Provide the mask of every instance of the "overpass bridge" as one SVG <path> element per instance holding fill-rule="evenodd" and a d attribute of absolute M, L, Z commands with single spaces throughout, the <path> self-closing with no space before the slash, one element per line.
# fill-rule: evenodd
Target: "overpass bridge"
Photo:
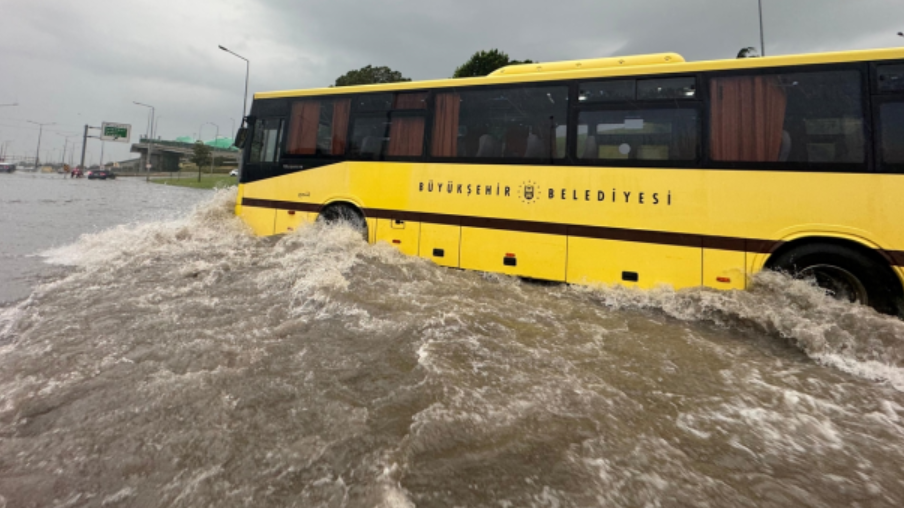
<path fill-rule="evenodd" d="M 149 140 L 142 137 L 139 142 L 132 144 L 130 152 L 140 154 L 140 168 L 146 169 L 148 148 L 151 144 L 151 162 L 153 166 L 153 171 L 160 172 L 175 172 L 179 170 L 179 163 L 188 160 L 194 152 L 194 143 L 163 140 Z M 205 143 L 211 150 L 211 157 L 220 158 L 237 166 L 241 152 L 234 147 L 226 148 Z"/>

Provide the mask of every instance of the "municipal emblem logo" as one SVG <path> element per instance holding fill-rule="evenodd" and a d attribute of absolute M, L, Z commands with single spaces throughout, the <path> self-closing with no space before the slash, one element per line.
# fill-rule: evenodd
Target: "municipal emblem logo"
<path fill-rule="evenodd" d="M 539 187 L 536 182 L 530 181 L 525 181 L 519 188 L 519 196 L 522 201 L 527 204 L 531 204 L 535 202 L 538 198 L 540 193 Z"/>

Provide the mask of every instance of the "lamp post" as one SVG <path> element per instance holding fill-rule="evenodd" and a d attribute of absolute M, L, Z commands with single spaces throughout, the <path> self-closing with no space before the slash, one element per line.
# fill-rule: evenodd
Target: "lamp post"
<path fill-rule="evenodd" d="M 221 45 L 218 45 L 219 49 L 229 53 L 245 61 L 246 65 L 245 92 L 244 91 L 242 120 L 244 121 L 246 114 L 247 102 L 248 84 L 250 72 L 250 64 L 249 60 L 228 49 Z"/>
<path fill-rule="evenodd" d="M 228 118 L 231 120 L 231 135 L 234 136 L 235 136 L 235 129 L 234 124 L 235 126 L 235 122 L 234 118 L 230 118 L 232 117 Z"/>
<path fill-rule="evenodd" d="M 219 128 L 217 124 L 209 122 L 216 127 L 215 137 L 213 141 L 211 152 L 210 174 L 213 175 L 214 159 L 214 153 L 217 148 L 216 144 L 219 137 Z"/>
<path fill-rule="evenodd" d="M 135 101 L 132 102 L 135 104 L 144 107 L 150 108 L 150 117 L 149 126 L 148 130 L 149 136 L 153 136 L 155 112 L 155 108 L 153 106 Z M 146 166 L 147 172 L 146 182 L 150 180 L 149 179 L 150 171 L 152 166 L 151 159 L 153 139 L 152 137 L 148 137 L 147 162 Z"/>
<path fill-rule="evenodd" d="M 76 134 L 74 135 L 68 135 L 70 136 L 63 135 L 64 139 L 63 158 L 63 162 L 65 165 L 66 161 L 66 159 L 65 161 L 68 145 L 68 140 L 71 138 L 79 136 Z M 73 148 L 74 150 L 74 145 Z M 71 161 L 71 156 L 70 159 Z"/>
<path fill-rule="evenodd" d="M 18 106 L 18 103 L 12 103 L 8 104 L 0 104 L 0 107 L 11 107 Z"/>
<path fill-rule="evenodd" d="M 1 142 L 0 143 L 0 161 L 4 161 L 6 160 L 6 156 L 7 146 L 14 140 L 5 140 Z"/>
<path fill-rule="evenodd" d="M 213 125 L 209 122 L 203 122 L 199 127 L 198 136 L 197 141 L 202 141 L 203 143 L 202 134 L 202 130 L 204 125 L 210 124 Z"/>
<path fill-rule="evenodd" d="M 43 126 L 54 125 L 56 123 L 40 123 L 28 120 L 26 121 L 29 123 L 39 125 L 39 136 L 37 144 L 36 154 L 35 161 L 35 171 L 39 170 L 38 169 L 40 150 L 41 139 L 42 137 Z"/>
<path fill-rule="evenodd" d="M 761 43 L 761 57 L 765 57 L 766 55 L 764 39 L 763 16 L 762 5 L 762 0 L 758 0 L 759 14 L 760 35 Z"/>

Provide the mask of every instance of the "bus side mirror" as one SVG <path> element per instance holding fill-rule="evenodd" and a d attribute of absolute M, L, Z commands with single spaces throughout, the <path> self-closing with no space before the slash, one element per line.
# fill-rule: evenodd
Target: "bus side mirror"
<path fill-rule="evenodd" d="M 243 148 L 245 144 L 247 136 L 247 128 L 242 125 L 236 134 L 233 145 L 238 148 Z"/>

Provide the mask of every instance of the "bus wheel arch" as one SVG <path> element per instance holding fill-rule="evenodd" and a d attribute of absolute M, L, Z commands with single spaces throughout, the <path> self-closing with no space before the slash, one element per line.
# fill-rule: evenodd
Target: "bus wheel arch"
<path fill-rule="evenodd" d="M 830 291 L 838 298 L 868 305 L 880 312 L 904 317 L 904 286 L 888 259 L 876 250 L 856 241 L 834 237 L 819 236 L 798 238 L 784 244 L 771 254 L 765 264 L 764 268 L 784 272 L 796 278 L 815 278 L 818 285 Z"/>
<path fill-rule="evenodd" d="M 320 211 L 316 220 L 318 222 L 330 224 L 331 223 L 345 222 L 361 232 L 366 241 L 368 237 L 368 225 L 363 211 L 355 204 L 345 201 L 334 201 L 324 206 Z"/>

